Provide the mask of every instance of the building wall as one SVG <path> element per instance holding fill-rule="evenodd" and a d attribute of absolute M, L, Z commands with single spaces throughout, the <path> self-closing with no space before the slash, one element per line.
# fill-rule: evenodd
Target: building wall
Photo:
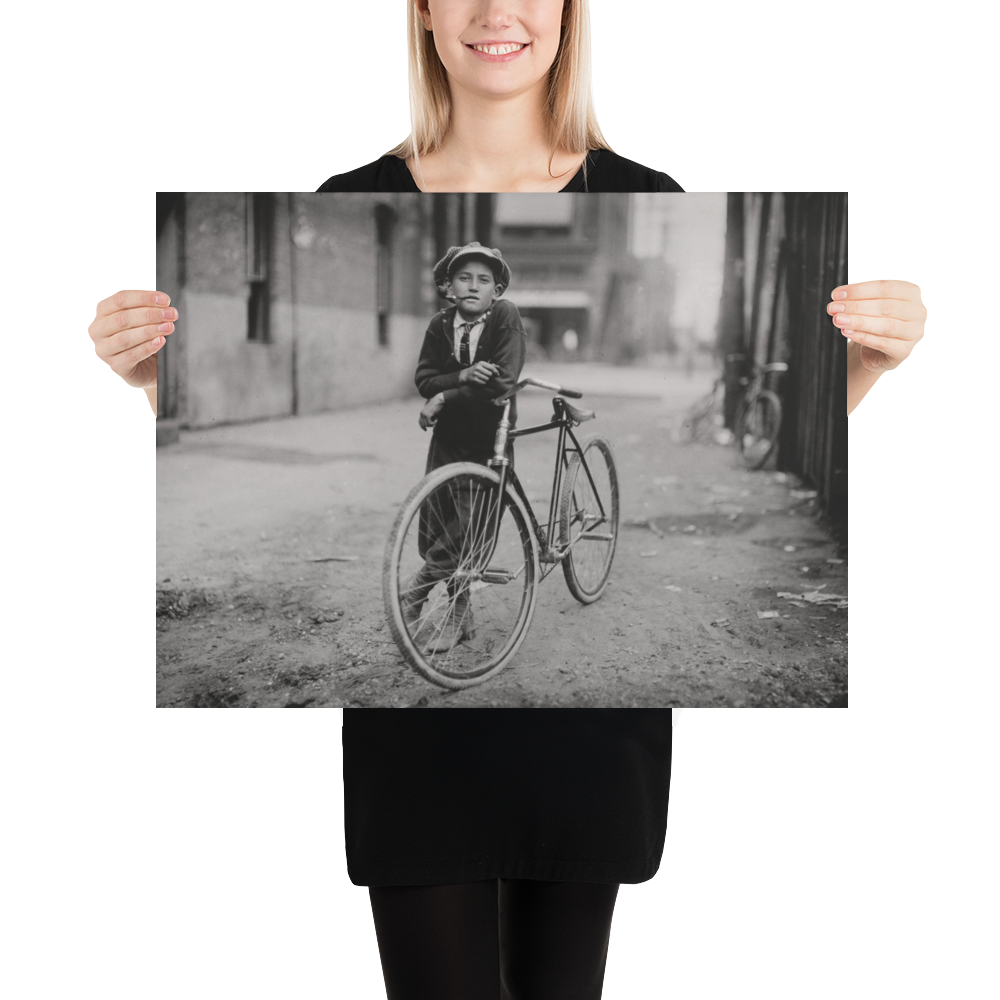
<path fill-rule="evenodd" d="M 267 255 L 270 327 L 267 343 L 248 338 L 248 304 L 250 295 L 247 196 L 241 193 L 184 194 L 158 235 L 158 279 L 182 315 L 164 350 L 161 378 L 166 406 L 161 413 L 189 427 L 315 412 L 414 394 L 413 373 L 426 322 L 439 305 L 428 276 L 433 249 L 426 199 L 402 199 L 392 194 L 273 195 L 273 230 Z M 381 265 L 375 212 L 378 205 L 383 216 L 393 218 Z M 383 283 L 390 276 L 382 297 L 384 343 L 380 338 L 379 309 L 380 265 Z"/>
<path fill-rule="evenodd" d="M 826 307 L 831 289 L 847 281 L 847 195 L 838 193 L 732 194 L 728 196 L 729 233 L 719 342 L 720 354 L 739 351 L 761 364 L 777 361 L 788 363 L 788 372 L 768 375 L 768 386 L 778 391 L 784 410 L 778 457 L 779 468 L 791 470 L 816 487 L 822 505 L 835 528 L 846 533 L 847 493 L 846 349 L 842 337 L 832 336 Z M 742 391 L 737 381 L 741 368 L 730 365 L 727 371 L 727 421 L 731 427 L 736 403 Z"/>

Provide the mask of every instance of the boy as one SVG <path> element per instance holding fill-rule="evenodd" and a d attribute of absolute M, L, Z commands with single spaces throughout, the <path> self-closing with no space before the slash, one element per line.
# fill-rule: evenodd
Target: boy
<path fill-rule="evenodd" d="M 474 242 L 462 247 L 452 247 L 434 268 L 434 281 L 453 305 L 437 313 L 429 323 L 414 377 L 419 392 L 427 401 L 419 416 L 420 427 L 433 429 L 425 472 L 453 462 L 473 462 L 486 465 L 493 456 L 494 440 L 503 409 L 491 401 L 509 390 L 518 380 L 525 357 L 526 337 L 516 305 L 500 297 L 509 286 L 512 272 L 499 251 Z M 447 528 L 433 537 L 429 525 L 421 521 L 420 554 L 426 562 L 402 593 L 403 613 L 409 625 L 418 621 L 424 601 L 437 582 L 451 575 L 455 556 L 448 551 L 449 532 Z M 467 592 L 454 592 L 448 620 L 426 648 L 432 652 L 445 652 L 476 633 Z M 456 498 L 453 523 L 468 523 L 472 515 L 469 501 Z M 512 398 L 509 417 L 512 428 L 516 423 L 516 397 Z M 508 457 L 512 459 L 512 444 L 508 446 Z"/>

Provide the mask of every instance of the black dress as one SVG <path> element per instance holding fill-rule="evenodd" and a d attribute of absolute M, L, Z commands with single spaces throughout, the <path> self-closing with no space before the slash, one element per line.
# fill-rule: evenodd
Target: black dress
<path fill-rule="evenodd" d="M 683 192 L 682 188 L 667 174 L 650 169 L 607 150 L 594 150 L 588 154 L 585 172 L 583 166 L 561 191 L 566 192 Z M 395 156 L 386 155 L 358 169 L 331 177 L 319 188 L 318 192 L 420 192 L 404 160 Z"/>
<path fill-rule="evenodd" d="M 360 885 L 429 884 L 503 878 L 593 882 L 642 882 L 658 869 L 666 828 L 671 752 L 671 709 L 345 709 L 343 727 L 346 848 L 350 879 Z"/>

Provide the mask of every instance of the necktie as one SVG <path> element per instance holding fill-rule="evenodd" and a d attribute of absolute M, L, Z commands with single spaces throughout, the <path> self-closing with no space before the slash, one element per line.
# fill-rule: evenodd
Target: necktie
<path fill-rule="evenodd" d="M 461 365 L 466 367 L 471 365 L 470 350 L 470 332 L 475 323 L 462 323 L 460 326 L 462 331 L 461 335 L 459 355 L 459 360 Z"/>

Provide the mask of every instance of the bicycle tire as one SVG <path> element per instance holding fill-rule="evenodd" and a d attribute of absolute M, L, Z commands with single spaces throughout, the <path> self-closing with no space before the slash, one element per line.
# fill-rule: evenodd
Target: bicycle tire
<path fill-rule="evenodd" d="M 572 454 L 565 473 L 560 500 L 559 529 L 561 546 L 573 545 L 562 561 L 562 567 L 568 588 L 575 598 L 585 605 L 596 601 L 606 588 L 616 547 L 619 523 L 619 488 L 613 450 L 605 438 L 595 435 L 581 443 L 581 451 L 586 458 L 594 483 L 587 477 L 580 454 Z M 594 486 L 597 490 L 607 519 L 603 522 L 591 520 L 600 517 L 600 509 L 594 501 Z M 610 536 L 607 540 L 579 537 L 595 529 L 597 534 Z M 583 530 L 574 534 L 574 527 L 583 524 Z"/>
<path fill-rule="evenodd" d="M 390 631 L 405 661 L 428 681 L 445 688 L 460 689 L 483 683 L 502 669 L 513 658 L 524 639 L 535 608 L 539 568 L 538 550 L 530 519 L 519 496 L 509 485 L 502 505 L 499 542 L 483 567 L 487 527 L 495 513 L 500 476 L 487 466 L 467 462 L 447 465 L 432 471 L 414 487 L 401 506 L 388 539 L 383 562 L 383 598 Z M 412 581 L 425 564 L 421 548 L 437 526 L 438 531 L 434 545 L 447 550 L 456 567 L 447 575 L 437 577 L 423 601 L 419 619 L 408 622 L 404 603 L 413 592 Z M 430 649 L 458 614 L 456 592 L 463 592 L 477 630 L 474 638 L 461 640 L 445 652 Z M 445 508 L 467 492 L 469 496 L 466 517 Z"/>
<path fill-rule="evenodd" d="M 762 468 L 776 448 L 782 420 L 782 409 L 779 397 L 771 390 L 762 390 L 747 408 L 742 409 L 738 426 L 737 439 L 741 455 L 749 468 L 754 470 Z"/>

